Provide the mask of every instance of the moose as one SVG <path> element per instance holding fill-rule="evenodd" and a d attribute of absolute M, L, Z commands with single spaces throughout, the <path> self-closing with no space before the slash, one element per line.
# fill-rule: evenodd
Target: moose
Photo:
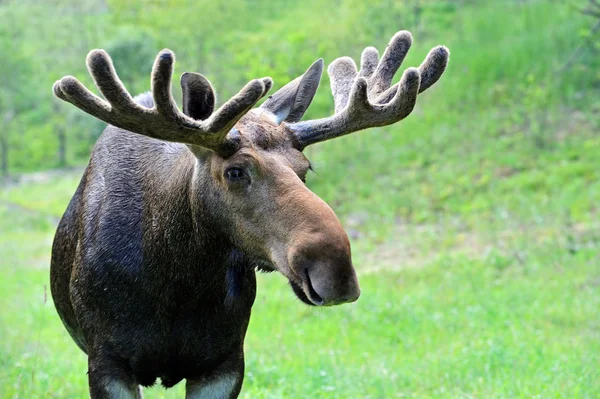
<path fill-rule="evenodd" d="M 200 73 L 184 73 L 181 77 L 182 111 L 170 93 L 175 55 L 167 49 L 158 54 L 151 73 L 151 92 L 132 97 L 118 78 L 108 53 L 95 49 L 87 55 L 87 67 L 104 99 L 96 96 L 73 76 L 65 76 L 53 85 L 54 95 L 108 124 L 97 141 L 80 183 L 58 226 L 53 244 L 50 274 L 52 295 L 58 314 L 74 342 L 88 355 L 88 379 L 91 398 L 142 398 L 141 387 L 151 387 L 158 378 L 167 389 L 186 379 L 186 398 L 237 398 L 244 378 L 243 344 L 256 294 L 256 271 L 283 273 L 296 296 L 307 305 L 329 306 L 356 301 L 361 293 L 352 261 L 349 239 L 333 210 L 306 186 L 305 177 L 312 165 L 302 153 L 307 146 L 364 129 L 392 124 L 409 116 L 419 95 L 442 77 L 450 54 L 444 45 L 433 48 L 419 68 L 407 68 L 397 84 L 391 83 L 412 43 L 411 33 L 402 30 L 394 35 L 381 57 L 374 47 L 364 49 L 359 70 L 351 57 L 338 58 L 328 66 L 335 111 L 333 116 L 314 120 L 300 121 L 318 89 L 324 64 L 320 58 L 299 77 L 284 86 L 256 108 L 252 108 L 273 86 L 269 77 L 251 80 L 240 92 L 215 110 L 217 100 L 211 83 Z"/>

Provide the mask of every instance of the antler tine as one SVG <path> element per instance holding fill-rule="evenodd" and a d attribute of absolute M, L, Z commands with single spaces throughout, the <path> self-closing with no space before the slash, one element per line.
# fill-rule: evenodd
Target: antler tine
<path fill-rule="evenodd" d="M 117 127 L 153 138 L 203 147 L 214 151 L 224 156 L 228 156 L 237 149 L 237 143 L 227 139 L 227 134 L 239 119 L 262 97 L 266 94 L 272 85 L 271 78 L 255 79 L 249 83 L 235 96 L 210 116 L 202 115 L 207 120 L 196 120 L 186 115 L 179 110 L 171 93 L 171 79 L 175 57 L 171 51 L 164 49 L 156 58 L 152 74 L 152 93 L 155 104 L 155 108 L 149 109 L 135 103 L 119 79 L 108 53 L 102 50 L 92 50 L 87 57 L 88 69 L 99 89 L 106 99 L 102 99 L 92 93 L 75 78 L 70 76 L 65 77 L 55 83 L 53 87 L 54 94 L 63 100 L 71 103 L 89 114 Z M 206 96 L 214 99 L 211 85 L 203 76 L 200 80 L 197 76 L 182 77 L 182 85 L 190 96 L 192 90 L 207 90 Z M 193 95 L 203 95 L 198 92 Z"/>
<path fill-rule="evenodd" d="M 364 50 L 361 56 L 361 70 L 357 72 L 355 62 L 349 57 L 337 58 L 328 68 L 335 105 L 335 115 L 317 120 L 288 124 L 287 127 L 296 138 L 298 145 L 301 149 L 309 145 L 364 129 L 392 124 L 405 118 L 412 112 L 418 95 L 438 81 L 445 69 L 449 58 L 449 52 L 447 48 L 439 46 L 431 50 L 419 68 L 407 68 L 398 84 L 390 87 L 393 78 L 405 57 L 412 43 L 412 35 L 406 31 L 400 31 L 394 35 L 380 60 L 376 49 L 369 47 Z"/>
<path fill-rule="evenodd" d="M 420 65 L 419 69 L 422 79 L 419 93 L 421 93 L 437 82 L 442 75 L 446 68 L 449 57 L 449 50 L 443 46 L 438 46 L 430 50 L 424 62 Z"/>
<path fill-rule="evenodd" d="M 446 68 L 449 55 L 449 52 L 447 48 L 443 46 L 437 46 L 431 50 L 426 58 L 419 68 L 419 71 L 421 75 L 421 84 L 419 90 L 419 94 L 426 90 L 439 80 Z M 387 104 L 396 95 L 398 88 L 398 84 L 396 84 L 378 96 L 375 100 L 376 103 L 383 104 Z"/>
<path fill-rule="evenodd" d="M 374 98 L 389 88 L 394 77 L 410 48 L 412 44 L 412 35 L 407 31 L 400 31 L 393 36 L 388 45 L 374 73 L 369 82 L 370 86 L 369 97 Z"/>
<path fill-rule="evenodd" d="M 171 93 L 171 82 L 173 71 L 173 65 L 175 61 L 175 56 L 170 50 L 164 49 L 157 56 L 154 63 L 151 80 L 152 93 L 156 110 L 159 114 L 162 114 L 165 118 L 173 120 L 183 117 L 183 113 L 179 110 Z"/>
<path fill-rule="evenodd" d="M 349 98 L 353 83 L 358 75 L 356 68 L 356 65 L 353 59 L 349 57 L 340 57 L 331 63 L 328 68 L 328 74 L 330 75 L 331 89 L 334 99 L 335 113 L 337 113 L 346 107 Z"/>
<path fill-rule="evenodd" d="M 125 88 L 119 78 L 115 70 L 111 59 L 105 51 L 100 49 L 91 50 L 86 59 L 87 68 L 96 85 L 102 94 L 114 109 L 124 112 L 139 112 L 143 109 L 135 103 L 131 96 Z"/>
<path fill-rule="evenodd" d="M 251 81 L 236 95 L 219 108 L 210 118 L 207 122 L 212 130 L 219 131 L 229 132 L 241 117 L 251 109 L 256 103 L 260 99 L 269 91 L 272 86 L 273 82 L 271 78 L 268 77 L 260 79 L 255 79 Z"/>
<path fill-rule="evenodd" d="M 376 69 L 379 63 L 379 54 L 378 50 L 374 47 L 366 47 L 361 55 L 361 68 L 358 76 L 364 76 L 368 78 L 372 76 Z"/>
<path fill-rule="evenodd" d="M 66 76 L 55 82 L 53 86 L 53 92 L 58 98 L 71 103 L 85 112 L 98 117 L 103 120 L 111 119 L 111 108 L 109 104 L 91 92 L 73 76 Z"/>

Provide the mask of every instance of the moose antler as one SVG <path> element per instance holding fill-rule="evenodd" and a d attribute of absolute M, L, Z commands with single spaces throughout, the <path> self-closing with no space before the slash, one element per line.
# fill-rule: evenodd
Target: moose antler
<path fill-rule="evenodd" d="M 227 134 L 241 117 L 246 113 L 268 92 L 272 85 L 272 80 L 268 78 L 256 79 L 251 81 L 236 95 L 204 120 L 196 120 L 186 115 L 179 110 L 171 93 L 171 80 L 175 58 L 174 53 L 165 49 L 159 53 L 155 61 L 151 79 L 154 108 L 145 108 L 134 101 L 116 74 L 112 61 L 108 54 L 102 50 L 92 50 L 87 57 L 87 67 L 98 88 L 106 99 L 105 101 L 92 93 L 80 82 L 72 76 L 65 76 L 53 85 L 54 94 L 63 100 L 71 103 L 89 114 L 98 118 L 107 123 L 126 130 L 158 139 L 200 146 L 224 155 L 229 155 L 237 149 L 236 137 L 228 138 Z M 185 94 L 192 90 L 211 90 L 207 97 L 214 96 L 210 84 L 201 74 L 188 74 L 182 76 L 181 83 Z"/>
<path fill-rule="evenodd" d="M 348 57 L 340 57 L 330 64 L 328 70 L 331 80 L 331 87 L 335 105 L 335 114 L 330 117 L 291 124 L 287 124 L 287 128 L 294 134 L 301 149 L 312 144 L 344 135 L 360 130 L 392 124 L 401 120 L 410 114 L 414 107 L 418 94 L 430 87 L 440 78 L 446 67 L 449 55 L 448 49 L 443 46 L 433 48 L 419 68 L 407 68 L 398 84 L 390 87 L 393 78 L 412 44 L 412 35 L 406 31 L 400 31 L 393 36 L 380 61 L 377 50 L 371 46 L 364 50 L 361 57 L 361 68 L 358 72 L 354 61 Z"/>

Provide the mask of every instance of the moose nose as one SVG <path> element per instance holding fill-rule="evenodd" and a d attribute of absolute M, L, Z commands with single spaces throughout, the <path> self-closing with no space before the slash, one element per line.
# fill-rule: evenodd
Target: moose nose
<path fill-rule="evenodd" d="M 287 263 L 293 271 L 296 282 L 301 283 L 301 287 L 296 285 L 303 292 L 299 296 L 302 301 L 321 306 L 329 306 L 356 301 L 360 295 L 360 290 L 356 274 L 352 264 L 350 242 L 347 235 L 332 209 L 314 194 L 309 193 L 313 199 L 311 211 L 304 214 L 305 219 L 293 236 L 293 240 L 287 250 Z"/>
<path fill-rule="evenodd" d="M 306 280 L 303 287 L 309 299 L 315 304 L 321 306 L 333 306 L 356 301 L 360 295 L 360 290 L 357 278 L 354 269 L 350 263 L 341 268 L 330 264 L 316 263 L 307 269 L 306 274 Z"/>

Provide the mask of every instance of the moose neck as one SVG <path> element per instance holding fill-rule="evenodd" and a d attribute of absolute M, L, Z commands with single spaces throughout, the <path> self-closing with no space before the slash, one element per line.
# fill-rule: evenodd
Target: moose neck
<path fill-rule="evenodd" d="M 220 227 L 217 197 L 210 175 L 207 157 L 197 157 L 183 145 L 177 151 L 169 155 L 168 165 L 148 172 L 153 175 L 145 192 L 152 192 L 152 198 L 147 203 L 144 228 L 146 245 L 151 245 L 149 253 L 163 262 L 152 262 L 152 268 L 157 272 L 172 278 L 204 281 L 226 273 L 226 262 L 234 248 Z"/>

